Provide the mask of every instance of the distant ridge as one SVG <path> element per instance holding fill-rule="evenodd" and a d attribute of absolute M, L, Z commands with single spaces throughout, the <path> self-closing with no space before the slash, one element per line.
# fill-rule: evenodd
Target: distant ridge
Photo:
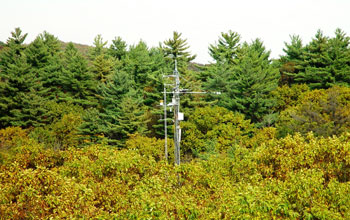
<path fill-rule="evenodd" d="M 83 56 L 88 57 L 89 49 L 93 47 L 88 45 L 77 43 L 72 42 L 73 44 Z M 198 71 L 201 70 L 197 67 L 204 67 L 205 65 L 206 64 L 202 64 L 194 62 L 190 62 L 189 65 L 189 69 L 194 71 Z M 70 42 L 66 42 L 60 41 L 62 50 L 66 50 L 65 49 L 69 43 Z M 1 43 L 0 46 L 1 48 Z"/>
<path fill-rule="evenodd" d="M 92 46 L 76 43 L 72 42 L 75 47 L 76 48 L 77 48 L 80 53 L 85 56 L 88 56 L 89 49 L 93 47 Z M 62 50 L 66 50 L 65 49 L 70 42 L 66 42 L 60 41 Z"/>

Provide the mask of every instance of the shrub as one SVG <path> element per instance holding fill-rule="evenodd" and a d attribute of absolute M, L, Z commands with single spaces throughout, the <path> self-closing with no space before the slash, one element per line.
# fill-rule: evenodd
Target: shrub
<path fill-rule="evenodd" d="M 29 139 L 27 135 L 27 131 L 19 127 L 6 127 L 8 128 L 1 129 L 0 132 L 0 149 L 1 151 L 5 150 L 9 150 L 9 149 L 20 145 L 25 143 L 29 141 Z"/>
<path fill-rule="evenodd" d="M 51 124 L 44 127 L 38 127 L 34 129 L 29 135 L 40 143 L 43 143 L 47 147 L 55 149 L 64 149 L 81 144 L 81 139 L 78 133 L 78 128 L 82 121 L 80 115 L 75 113 L 69 113 L 62 116 L 62 117 Z"/>
<path fill-rule="evenodd" d="M 126 145 L 127 149 L 136 151 L 142 155 L 143 155 L 147 157 L 152 157 L 157 161 L 161 160 L 165 158 L 164 149 L 164 140 L 160 139 L 152 138 L 140 135 L 141 134 L 131 134 L 133 135 L 129 135 L 129 139 L 126 141 Z M 173 140 L 168 139 L 168 158 L 169 162 L 171 161 L 173 157 L 174 147 Z"/>
<path fill-rule="evenodd" d="M 243 143 L 252 136 L 255 130 L 254 126 L 249 120 L 245 120 L 242 114 L 232 112 L 222 107 L 205 107 L 196 109 L 193 114 L 189 116 L 188 121 L 182 123 L 183 130 L 182 141 L 182 150 L 187 153 L 202 152 L 209 148 L 209 145 L 215 144 L 215 149 L 219 152 L 225 152 L 230 146 Z"/>
<path fill-rule="evenodd" d="M 292 106 L 281 112 L 278 124 L 277 122 L 278 133 L 280 137 L 297 132 L 304 134 L 306 134 L 311 131 L 317 136 L 325 136 L 338 135 L 350 128 L 350 88 L 340 87 L 335 87 L 325 90 L 314 90 L 304 94 L 296 105 Z"/>

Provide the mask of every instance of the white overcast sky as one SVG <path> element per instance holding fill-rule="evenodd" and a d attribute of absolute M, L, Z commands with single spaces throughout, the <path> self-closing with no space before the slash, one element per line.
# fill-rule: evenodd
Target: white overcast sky
<path fill-rule="evenodd" d="M 191 52 L 197 55 L 196 62 L 207 63 L 212 61 L 208 54 L 208 45 L 216 42 L 221 32 L 230 30 L 238 32 L 244 41 L 250 41 L 256 38 L 262 39 L 267 49 L 272 51 L 272 57 L 276 58 L 283 53 L 284 42 L 289 42 L 289 36 L 293 34 L 299 34 L 305 42 L 309 42 L 319 28 L 328 36 L 333 36 L 335 30 L 338 26 L 350 36 L 350 0 L 200 0 L 67 0 L 0 0 L 1 9 L 0 18 L 0 41 L 5 42 L 15 27 L 19 27 L 28 35 L 26 43 L 31 42 L 36 36 L 46 30 L 61 40 L 91 45 L 95 36 L 100 33 L 104 39 L 110 42 L 114 37 L 119 36 L 129 44 L 136 44 L 141 38 L 151 47 L 171 37 L 174 30 L 181 32 L 183 37 L 187 39 Z"/>

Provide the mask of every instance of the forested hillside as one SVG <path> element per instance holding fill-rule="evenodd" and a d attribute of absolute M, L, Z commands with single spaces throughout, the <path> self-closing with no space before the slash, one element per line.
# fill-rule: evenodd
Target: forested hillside
<path fill-rule="evenodd" d="M 309 42 L 303 42 L 299 36 L 291 36 L 290 42 L 285 42 L 284 55 L 276 59 L 271 59 L 269 50 L 265 48 L 262 38 L 244 43 L 238 33 L 231 31 L 221 33 L 216 42 L 208 42 L 208 51 L 214 62 L 204 65 L 192 63 L 195 57 L 182 34 L 175 32 L 156 47 L 150 47 L 143 41 L 133 45 L 117 36 L 109 43 L 100 35 L 96 36 L 91 47 L 70 43 L 64 43 L 47 31 L 39 35 L 32 42 L 24 44 L 27 34 L 16 28 L 5 43 L 0 42 L 0 219 L 254 219 L 350 219 L 350 37 L 338 28 L 332 36 L 325 36 L 320 29 Z M 173 112 L 168 111 L 169 159 L 164 158 L 164 112 L 159 100 L 163 100 L 163 85 L 171 83 L 170 79 L 162 77 L 173 73 L 175 57 L 181 77 L 181 87 L 193 91 L 221 91 L 221 96 L 213 93 L 181 95 L 181 110 L 185 115 L 185 120 L 181 122 L 181 166 L 174 165 L 173 122 Z"/>

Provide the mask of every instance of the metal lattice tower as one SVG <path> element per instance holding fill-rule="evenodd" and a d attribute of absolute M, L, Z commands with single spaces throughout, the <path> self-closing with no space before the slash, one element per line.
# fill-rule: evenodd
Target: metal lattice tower
<path fill-rule="evenodd" d="M 164 131 L 165 137 L 165 147 L 164 145 L 165 157 L 166 161 L 168 160 L 168 156 L 167 135 L 167 106 L 170 106 L 174 108 L 174 143 L 175 147 L 174 151 L 175 159 L 175 165 L 180 165 L 180 150 L 181 134 L 180 121 L 184 119 L 183 113 L 180 112 L 180 94 L 186 93 L 191 94 L 205 94 L 209 92 L 191 92 L 187 90 L 184 90 L 180 89 L 180 76 L 177 67 L 177 61 L 175 56 L 174 58 L 175 62 L 174 66 L 174 70 L 172 75 L 166 75 L 162 77 L 169 77 L 174 78 L 175 82 L 175 84 L 170 84 L 170 85 L 175 86 L 172 88 L 172 92 L 167 92 L 166 89 L 167 84 L 164 83 L 164 92 L 163 90 L 164 96 L 163 104 L 164 108 L 164 121 L 165 133 Z M 166 98 L 166 94 L 167 94 L 169 93 L 173 94 L 172 102 L 168 104 L 167 105 Z M 212 92 L 215 94 L 222 94 L 219 92 Z"/>

